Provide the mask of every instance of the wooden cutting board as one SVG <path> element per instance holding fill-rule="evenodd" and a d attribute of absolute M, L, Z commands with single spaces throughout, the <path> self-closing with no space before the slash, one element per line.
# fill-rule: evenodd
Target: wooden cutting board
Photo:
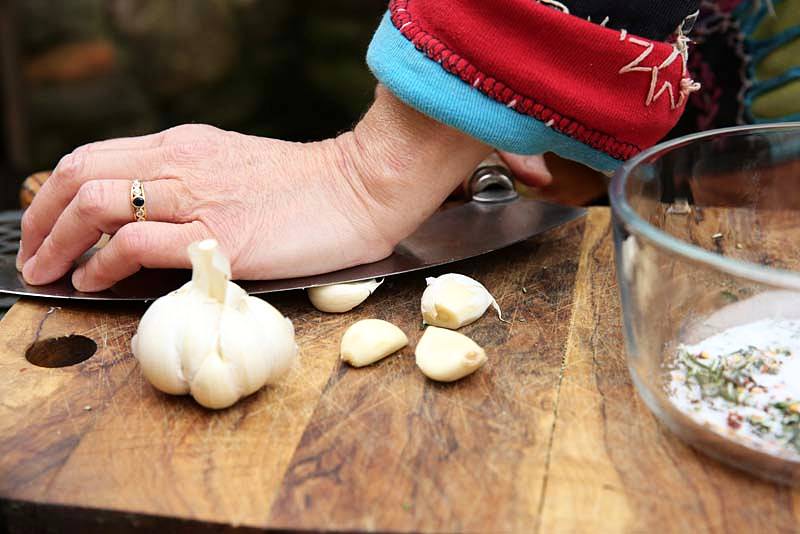
<path fill-rule="evenodd" d="M 428 382 L 415 368 L 412 347 L 367 369 L 352 369 L 338 362 L 338 342 L 345 327 L 358 319 L 378 316 L 404 328 L 414 346 L 422 332 L 418 304 L 425 283 L 421 274 L 392 278 L 360 308 L 344 316 L 317 313 L 300 292 L 271 299 L 296 325 L 302 365 L 282 384 L 258 393 L 226 411 L 212 412 L 199 407 L 188 398 L 169 397 L 154 391 L 142 377 L 128 346 L 143 308 L 77 305 L 42 301 L 20 301 L 0 324 L 0 510 L 8 532 L 26 532 L 44 529 L 89 532 L 125 531 L 137 527 L 174 531 L 249 531 L 261 528 L 370 531 L 554 532 L 795 530 L 800 518 L 800 493 L 757 480 L 727 468 L 687 448 L 658 423 L 635 394 L 626 368 L 607 210 L 594 208 L 586 219 L 504 251 L 450 267 L 480 280 L 494 293 L 511 325 L 489 314 L 463 331 L 486 348 L 490 362 L 473 376 L 449 386 Z M 84 362 L 58 369 L 29 364 L 25 355 L 32 343 L 77 334 L 95 341 L 98 352 Z M 44 344 L 32 354 L 41 360 L 75 356 L 81 345 L 59 356 L 57 346 Z"/>

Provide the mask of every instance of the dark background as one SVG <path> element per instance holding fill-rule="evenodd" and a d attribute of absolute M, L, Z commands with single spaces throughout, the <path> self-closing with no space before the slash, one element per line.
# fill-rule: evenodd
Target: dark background
<path fill-rule="evenodd" d="M 0 142 L 0 210 L 18 207 L 17 192 L 21 180 L 31 172 L 52 168 L 61 156 L 84 143 L 105 138 L 145 134 L 182 123 L 199 122 L 246 133 L 302 141 L 328 138 L 352 126 L 373 98 L 374 81 L 364 62 L 366 48 L 387 3 L 379 0 L 0 0 L 0 75 L 2 123 Z"/>

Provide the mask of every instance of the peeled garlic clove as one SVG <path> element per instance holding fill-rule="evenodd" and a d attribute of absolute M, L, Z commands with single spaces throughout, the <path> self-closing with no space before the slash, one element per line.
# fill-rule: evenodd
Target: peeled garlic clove
<path fill-rule="evenodd" d="M 310 288 L 307 290 L 309 298 L 313 305 L 320 311 L 332 313 L 341 313 L 349 311 L 365 301 L 383 282 L 373 279 L 364 281 L 342 284 L 335 284 Z"/>
<path fill-rule="evenodd" d="M 408 344 L 408 339 L 404 332 L 394 325 L 386 321 L 375 319 L 367 319 L 356 322 L 347 329 L 342 337 L 340 353 L 342 360 L 355 367 L 362 367 L 375 362 L 399 350 Z"/>
<path fill-rule="evenodd" d="M 426 278 L 428 285 L 422 296 L 421 303 L 421 310 L 424 322 L 430 325 L 453 329 L 457 329 L 475 321 L 483 315 L 489 306 L 493 306 L 502 320 L 500 309 L 495 300 L 485 287 L 475 280 L 461 274 L 449 273 L 436 278 Z"/>
<path fill-rule="evenodd" d="M 442 382 L 450 382 L 458 380 L 472 373 L 482 366 L 487 360 L 485 351 L 471 339 L 464 335 L 451 330 L 430 326 L 425 331 L 416 348 L 416 363 L 425 376 L 431 379 Z"/>

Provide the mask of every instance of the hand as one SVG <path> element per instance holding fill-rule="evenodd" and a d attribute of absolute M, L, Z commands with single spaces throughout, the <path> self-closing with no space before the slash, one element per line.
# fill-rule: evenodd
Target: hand
<path fill-rule="evenodd" d="M 527 193 L 539 199 L 561 204 L 580 206 L 589 204 L 604 196 L 607 189 L 607 180 L 601 173 L 574 161 L 568 160 L 551 153 L 543 155 L 525 156 L 501 152 L 500 155 L 517 180 L 527 186 L 535 189 Z M 526 188 L 520 187 L 524 195 Z"/>
<path fill-rule="evenodd" d="M 499 154 L 517 180 L 530 187 L 540 188 L 549 186 L 553 182 L 553 177 L 548 167 L 543 155 L 519 155 L 506 152 L 499 152 Z"/>
<path fill-rule="evenodd" d="M 300 144 L 248 136 L 201 125 L 187 125 L 143 137 L 112 140 L 85 145 L 62 159 L 23 217 L 19 266 L 27 283 L 44 285 L 63 276 L 103 233 L 114 234 L 109 243 L 72 274 L 73 285 L 82 292 L 100 291 L 143 268 L 189 268 L 186 246 L 194 240 L 216 237 L 230 258 L 235 279 L 265 279 L 311 275 L 374 261 L 389 255 L 397 243 L 412 232 L 489 151 L 488 147 L 405 106 L 387 91 L 379 87 L 374 105 L 353 131 L 323 142 Z M 133 222 L 129 188 L 134 177 L 145 183 L 147 222 Z"/>

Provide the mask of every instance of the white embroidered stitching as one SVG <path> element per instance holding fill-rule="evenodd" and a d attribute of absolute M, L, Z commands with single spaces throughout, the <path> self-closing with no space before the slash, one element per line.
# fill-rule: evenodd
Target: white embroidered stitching
<path fill-rule="evenodd" d="M 608 16 L 606 16 L 600 24 L 600 26 L 605 27 L 606 27 L 607 23 L 610 21 L 610 17 Z"/>
<path fill-rule="evenodd" d="M 629 37 L 627 41 L 638 46 L 645 47 L 644 51 L 631 62 L 621 68 L 618 74 L 623 74 L 631 72 L 650 72 L 651 80 L 649 90 L 645 100 L 645 105 L 649 107 L 654 102 L 658 100 L 665 92 L 669 93 L 671 109 L 675 109 L 683 104 L 689 94 L 700 89 L 700 85 L 687 76 L 688 40 L 686 36 L 679 34 L 676 42 L 671 53 L 660 65 L 648 67 L 640 65 L 649 56 L 655 48 L 653 43 L 634 37 Z M 680 56 L 682 65 L 679 99 L 676 103 L 672 82 L 664 81 L 660 88 L 656 91 L 659 81 L 659 72 L 671 65 Z"/>
<path fill-rule="evenodd" d="M 408 21 L 406 22 L 400 26 L 399 30 L 401 31 L 409 25 L 412 24 L 412 21 Z"/>
<path fill-rule="evenodd" d="M 516 105 L 517 104 L 517 100 L 515 99 L 513 99 L 505 106 L 513 109 Z"/>
<path fill-rule="evenodd" d="M 628 33 L 626 29 L 621 29 L 620 31 L 620 35 L 619 39 L 620 41 L 624 41 L 626 38 Z"/>
<path fill-rule="evenodd" d="M 570 12 L 567 6 L 561 2 L 554 0 L 537 0 L 542 4 L 548 5 L 555 8 L 560 10 L 564 13 L 569 14 Z"/>
<path fill-rule="evenodd" d="M 550 127 L 551 127 L 554 125 L 555 121 L 556 120 L 551 118 L 550 120 L 545 123 L 545 126 Z"/>
<path fill-rule="evenodd" d="M 473 87 L 477 88 L 480 84 L 482 80 L 481 80 L 480 76 L 477 76 L 473 84 Z"/>

